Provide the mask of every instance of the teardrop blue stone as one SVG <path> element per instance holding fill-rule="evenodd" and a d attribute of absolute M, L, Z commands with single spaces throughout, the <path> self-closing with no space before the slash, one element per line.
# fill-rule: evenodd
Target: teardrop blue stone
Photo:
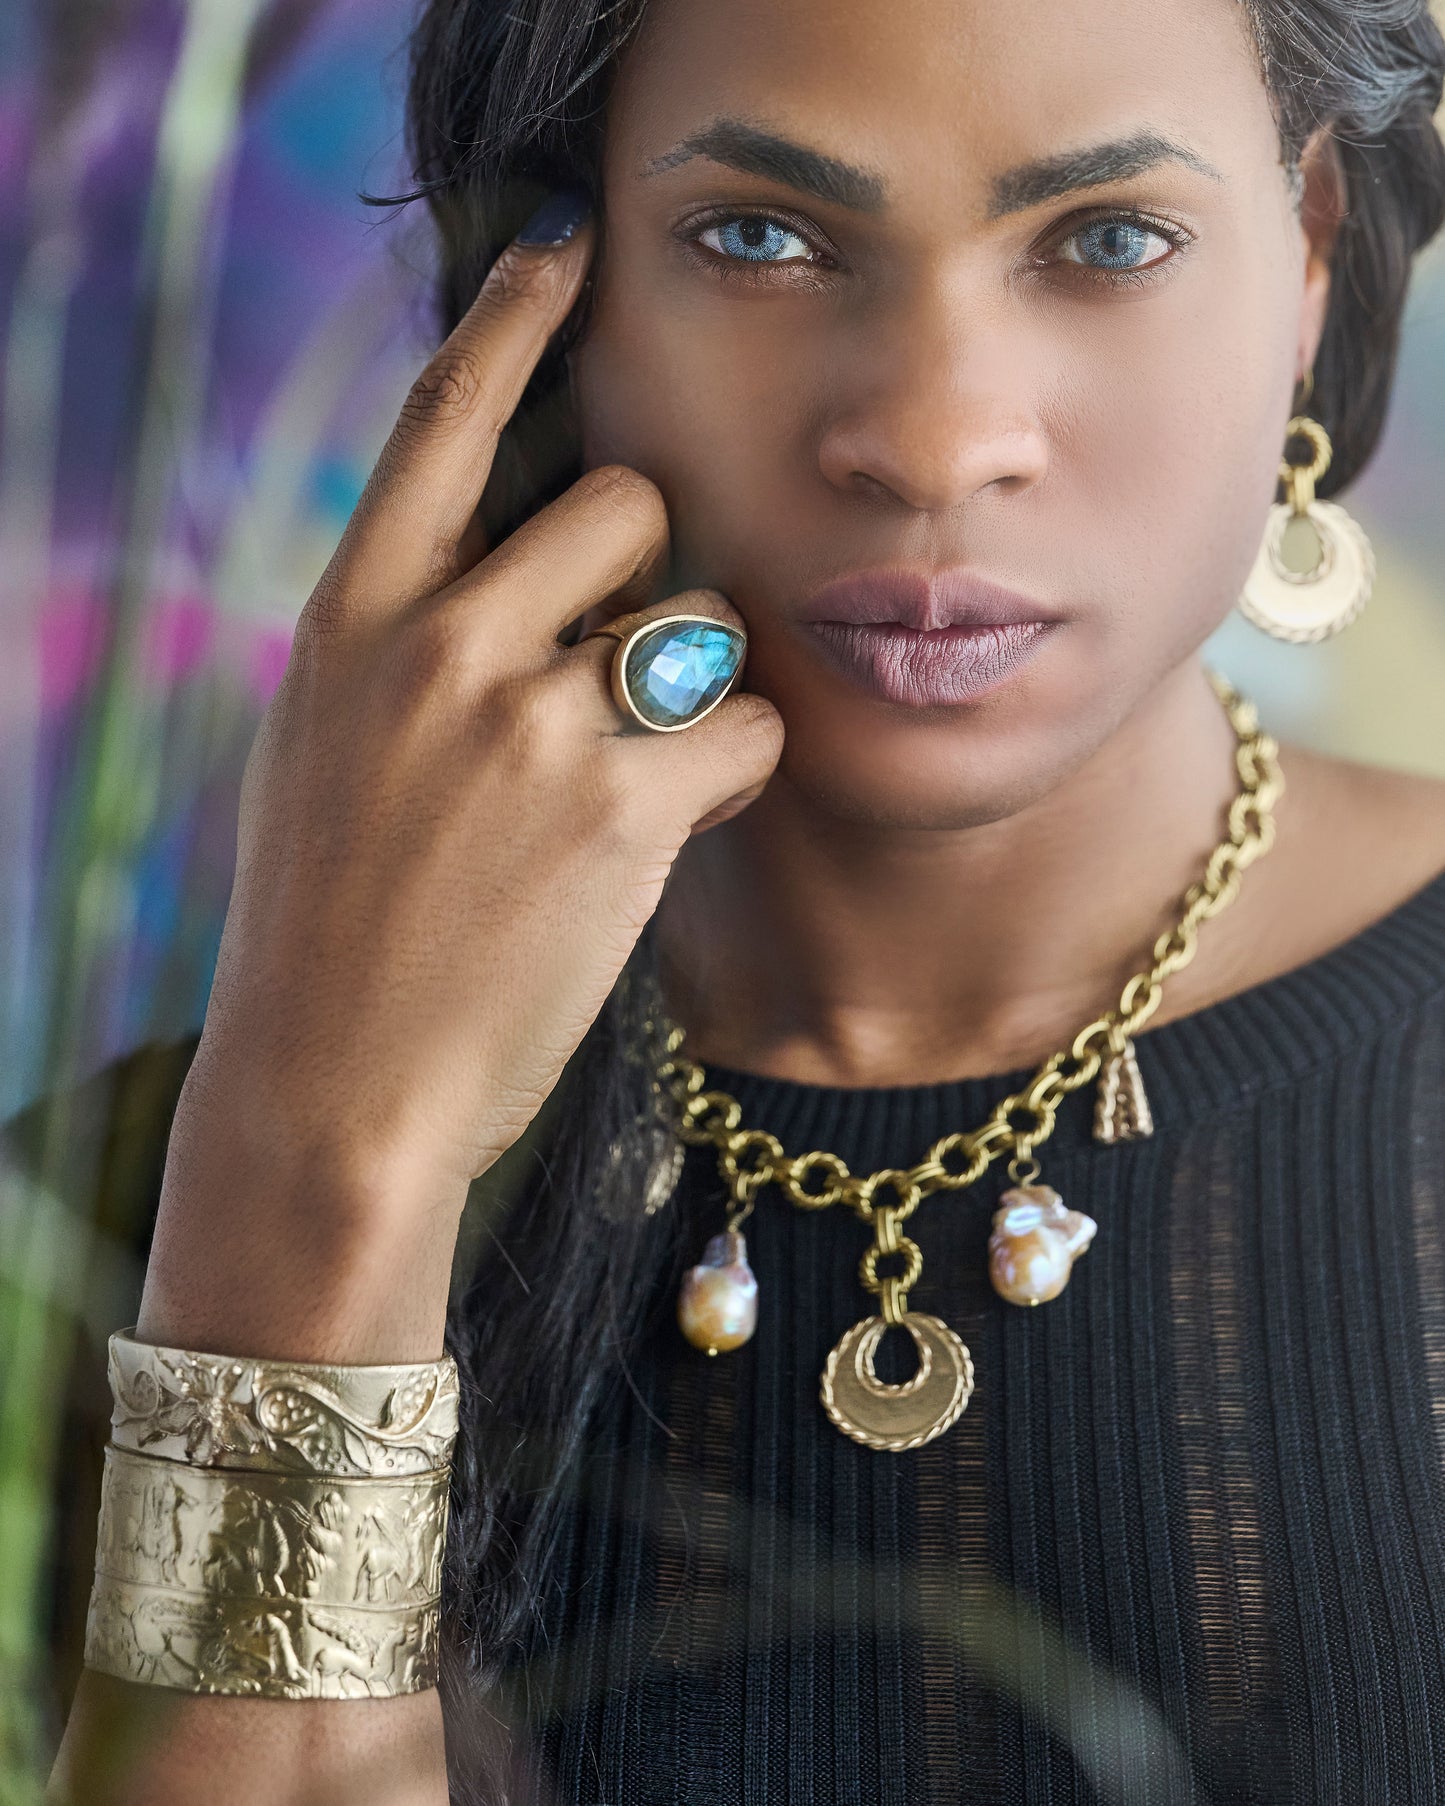
<path fill-rule="evenodd" d="M 623 677 L 630 698 L 640 717 L 656 727 L 673 728 L 687 721 L 720 697 L 739 670 L 745 646 L 744 635 L 720 623 L 663 624 L 640 635 L 630 648 Z"/>

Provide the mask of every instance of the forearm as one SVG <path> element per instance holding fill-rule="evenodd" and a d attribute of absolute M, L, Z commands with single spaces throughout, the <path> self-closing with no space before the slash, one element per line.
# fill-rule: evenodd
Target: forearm
<path fill-rule="evenodd" d="M 407 1178 L 402 1162 L 355 1160 L 346 1139 L 295 1135 L 273 1116 L 270 1137 L 254 1134 L 236 1091 L 223 1109 L 202 1074 L 175 1114 L 137 1341 L 177 1348 L 266 1359 L 359 1364 L 434 1361 L 440 1356 L 455 1212 L 426 1212 L 396 1194 Z M 227 1806 L 264 1800 L 271 1806 L 361 1805 L 444 1806 L 447 1796 L 440 1699 L 435 1687 L 391 1697 L 295 1699 L 214 1696 L 122 1679 L 87 1668 L 81 1678 L 48 1795 L 54 1806 Z M 184 1673 L 185 1636 L 178 1632 L 179 1647 L 160 1659 Z M 193 1472 L 179 1483 L 197 1497 L 207 1476 Z"/>
<path fill-rule="evenodd" d="M 201 1697 L 147 1685 L 133 1684 L 87 1670 L 81 1679 L 46 1799 L 46 1806 L 256 1806 L 421 1806 L 447 1806 L 441 1698 L 435 1689 L 389 1699 L 333 1701 Z"/>
<path fill-rule="evenodd" d="M 137 1330 L 142 1341 L 256 1357 L 351 1363 L 423 1361 L 441 1356 L 452 1257 L 464 1197 L 425 1179 L 419 1162 L 369 1141 L 364 1122 L 333 1119 L 322 1128 L 306 1127 L 302 1110 L 281 1116 L 273 1100 L 258 1100 L 241 1075 L 209 1074 L 201 1054 L 175 1114 Z"/>

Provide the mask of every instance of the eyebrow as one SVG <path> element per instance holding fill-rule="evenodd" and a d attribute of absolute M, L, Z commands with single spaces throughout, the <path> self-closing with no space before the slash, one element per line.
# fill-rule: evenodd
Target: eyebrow
<path fill-rule="evenodd" d="M 1127 137 L 1024 163 L 993 178 L 987 217 L 994 218 L 1030 209 L 1074 190 L 1129 179 L 1168 162 L 1179 162 L 1221 183 L 1224 175 L 1197 152 L 1148 128 Z"/>
<path fill-rule="evenodd" d="M 643 177 L 662 173 L 700 156 L 747 173 L 778 181 L 827 202 L 863 212 L 880 212 L 886 203 L 887 185 L 882 176 L 738 119 L 722 117 L 643 166 Z M 1167 162 L 1179 162 L 1215 180 L 1224 181 L 1223 175 L 1198 152 L 1146 128 L 1127 137 L 1024 163 L 993 177 L 986 217 L 993 219 L 1032 208 L 1074 191 L 1136 176 Z"/>
<path fill-rule="evenodd" d="M 744 172 L 775 180 L 829 202 L 863 212 L 879 212 L 885 204 L 886 184 L 880 176 L 737 119 L 721 118 L 685 139 L 668 152 L 644 164 L 642 175 L 648 176 L 668 171 L 699 155 Z"/>

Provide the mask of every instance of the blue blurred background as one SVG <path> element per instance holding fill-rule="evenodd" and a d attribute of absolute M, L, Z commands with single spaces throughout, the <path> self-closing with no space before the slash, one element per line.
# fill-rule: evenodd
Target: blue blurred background
<path fill-rule="evenodd" d="M 431 342 L 424 219 L 363 206 L 357 191 L 393 192 L 407 180 L 400 133 L 408 0 L 11 0 L 0 8 L 0 1027 L 0 1118 L 99 1069 L 123 1050 L 193 1032 L 201 1022 L 229 887 L 239 775 L 256 723 L 286 661 L 292 626 L 344 523 L 407 384 Z M 1347 634 L 1315 649 L 1279 645 L 1232 619 L 1210 651 L 1277 733 L 1355 756 L 1445 774 L 1445 246 L 1420 264 L 1388 438 L 1370 473 L 1345 499 L 1375 541 L 1380 576 L 1374 602 Z M 84 1153 L 63 1110 L 51 1120 L 54 1185 L 0 1172 L 0 1597 L 1 1798 L 28 1798 L 22 1745 L 40 1733 L 16 1679 L 34 1671 L 50 1470 L 63 1455 L 48 1438 L 54 1377 L 78 1315 L 104 1320 L 107 1276 L 122 1259 L 84 1210 Z"/>

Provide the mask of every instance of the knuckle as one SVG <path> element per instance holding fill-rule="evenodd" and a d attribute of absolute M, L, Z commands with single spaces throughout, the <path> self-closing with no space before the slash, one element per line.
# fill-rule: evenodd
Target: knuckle
<path fill-rule="evenodd" d="M 704 612 L 714 616 L 719 620 L 746 633 L 746 624 L 743 618 L 728 596 L 721 591 L 713 588 L 701 588 L 691 593 L 703 607 Z"/>
<path fill-rule="evenodd" d="M 646 786 L 640 784 L 624 762 L 603 757 L 590 762 L 585 772 L 576 775 L 578 836 L 589 849 L 604 858 L 631 853 L 658 840 L 660 821 L 665 822 Z M 663 824 L 661 830 L 664 840 L 668 831 Z"/>
<path fill-rule="evenodd" d="M 644 528 L 666 527 L 667 521 L 666 500 L 656 483 L 635 468 L 617 462 L 593 467 L 578 478 L 578 487 L 584 495 L 607 507 L 631 515 Z"/>
<path fill-rule="evenodd" d="M 517 796 L 532 796 L 552 819 L 556 829 L 574 848 L 607 847 L 645 837 L 649 825 L 645 786 L 640 786 L 606 741 L 595 743 L 581 725 L 564 689 L 544 673 L 530 673 L 505 680 L 489 693 L 483 716 L 491 753 Z"/>
<path fill-rule="evenodd" d="M 472 687 L 476 679 L 475 650 L 457 618 L 449 610 L 429 610 L 406 624 L 393 660 L 394 681 L 404 703 L 416 706 L 427 701 L 449 698 Z"/>
<path fill-rule="evenodd" d="M 775 754 L 781 750 L 784 734 L 783 720 L 775 705 L 762 696 L 747 692 L 741 692 L 725 700 L 722 708 L 730 710 L 738 732 L 759 748 L 772 750 Z"/>
<path fill-rule="evenodd" d="M 770 776 L 781 755 L 784 738 L 783 723 L 775 707 L 761 697 L 746 692 L 728 698 L 695 730 L 699 736 L 698 750 L 710 778 L 736 783 L 741 787 L 763 783 Z"/>
<path fill-rule="evenodd" d="M 495 260 L 483 282 L 478 298 L 483 312 L 529 305 L 547 307 L 559 299 L 567 280 L 567 267 L 562 260 L 545 254 L 545 249 L 529 248 L 508 245 Z"/>
<path fill-rule="evenodd" d="M 323 580 L 312 593 L 298 614 L 292 645 L 299 650 L 315 652 L 342 638 L 347 626 L 348 612 L 343 595 L 336 584 Z"/>
<path fill-rule="evenodd" d="M 601 757 L 590 762 L 588 774 L 589 786 L 589 813 L 604 835 L 629 837 L 644 824 L 646 793 L 623 762 L 614 758 Z"/>
<path fill-rule="evenodd" d="M 474 359 L 452 352 L 431 362 L 415 379 L 402 406 L 399 422 L 403 430 L 430 430 L 464 420 L 474 412 L 484 387 L 483 373 Z"/>
<path fill-rule="evenodd" d="M 726 697 L 703 727 L 711 726 L 715 734 L 722 740 L 740 745 L 781 746 L 783 734 L 782 720 L 776 707 L 763 696 L 747 691 L 738 691 Z"/>
<path fill-rule="evenodd" d="M 533 769 L 565 765 L 576 756 L 564 710 L 559 707 L 554 687 L 541 680 L 535 673 L 516 676 L 497 687 L 489 699 L 485 714 L 494 739 L 499 740 L 511 765 Z"/>

